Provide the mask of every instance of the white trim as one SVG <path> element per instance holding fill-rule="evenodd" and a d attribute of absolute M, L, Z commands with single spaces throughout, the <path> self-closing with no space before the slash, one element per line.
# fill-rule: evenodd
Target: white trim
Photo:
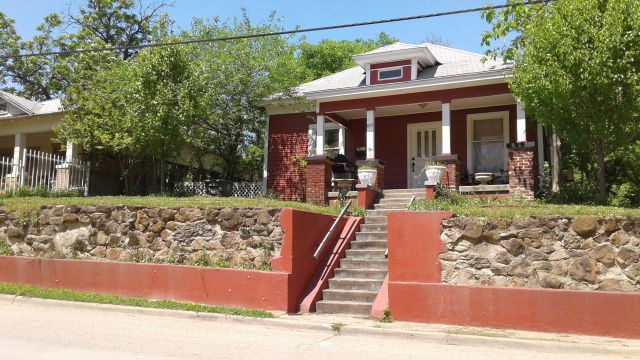
<path fill-rule="evenodd" d="M 367 64 L 372 64 L 390 62 L 400 60 L 404 60 L 412 58 L 420 58 L 423 62 L 425 66 L 429 66 L 434 65 L 437 61 L 435 57 L 428 48 L 416 45 L 414 47 L 402 49 L 396 49 L 382 52 L 378 52 L 370 54 L 366 53 L 352 56 L 352 59 L 360 66 L 364 68 Z"/>
<path fill-rule="evenodd" d="M 503 83 L 511 76 L 511 68 L 460 75 L 445 76 L 437 78 L 422 79 L 409 81 L 343 88 L 325 90 L 311 91 L 304 93 L 305 97 L 310 100 L 329 99 L 336 100 L 348 98 L 356 98 L 367 97 L 374 93 L 387 92 L 391 95 L 398 94 L 415 92 L 420 90 L 429 91 L 451 88 Z"/>
<path fill-rule="evenodd" d="M 442 103 L 441 113 L 442 115 L 441 128 L 442 126 L 441 135 L 442 153 L 447 154 L 451 154 L 451 124 L 450 103 Z"/>
<path fill-rule="evenodd" d="M 406 159 L 407 188 L 411 188 L 411 171 L 410 167 L 411 155 L 412 151 L 411 147 L 412 137 L 413 139 L 412 132 L 417 128 L 423 128 L 431 130 L 441 130 L 442 126 L 442 121 L 431 121 L 433 122 L 411 123 L 407 124 L 406 151 L 407 156 Z M 439 155 L 443 153 L 442 140 L 441 142 L 436 144 L 436 154 Z"/>
<path fill-rule="evenodd" d="M 517 111 L 516 110 L 517 115 L 516 128 L 517 142 L 526 142 L 526 116 L 523 105 L 519 100 L 516 107 Z"/>
<path fill-rule="evenodd" d="M 402 79 L 404 76 L 404 66 L 395 66 L 391 67 L 387 67 L 375 69 L 376 71 L 377 69 L 377 81 L 384 81 Z M 400 76 L 393 77 L 382 79 L 380 77 L 381 72 L 388 71 L 393 71 L 396 70 L 400 70 Z"/>
<path fill-rule="evenodd" d="M 503 119 L 503 138 L 505 146 L 509 143 L 509 111 L 500 111 L 498 112 L 476 113 L 467 115 L 467 170 L 469 174 L 473 174 L 473 150 L 472 146 L 473 138 L 473 125 L 474 121 L 501 118 Z M 505 171 L 507 170 L 508 162 L 508 155 L 505 149 L 504 166 Z"/>
<path fill-rule="evenodd" d="M 367 110 L 366 113 L 366 159 L 375 159 L 375 110 Z"/>
<path fill-rule="evenodd" d="M 418 62 L 416 58 L 412 58 L 411 61 L 411 80 L 415 80 L 417 79 L 418 71 Z"/>
<path fill-rule="evenodd" d="M 345 155 L 345 127 L 339 123 L 333 122 L 324 122 L 324 131 L 331 130 L 339 129 L 339 153 Z M 316 152 L 318 147 L 317 134 L 317 124 L 310 124 L 308 127 L 308 136 L 309 142 L 316 133 L 315 138 Z M 322 149 L 323 147 L 323 155 L 324 153 L 324 144 L 323 144 Z M 324 138 L 323 139 L 323 143 L 324 143 Z"/>
<path fill-rule="evenodd" d="M 366 76 L 366 84 L 367 86 L 371 85 L 371 71 L 370 64 L 367 64 L 365 68 Z"/>
<path fill-rule="evenodd" d="M 267 182 L 268 174 L 268 162 L 269 156 L 268 158 L 269 142 L 269 116 L 266 116 L 265 136 L 264 141 L 264 156 L 263 173 L 263 177 L 262 181 L 263 185 L 263 194 L 267 194 L 268 191 L 267 187 L 268 181 Z"/>

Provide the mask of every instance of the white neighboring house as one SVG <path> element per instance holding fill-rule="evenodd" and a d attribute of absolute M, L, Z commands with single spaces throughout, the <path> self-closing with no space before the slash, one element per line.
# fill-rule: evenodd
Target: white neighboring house
<path fill-rule="evenodd" d="M 49 189 L 54 188 L 58 189 L 72 187 L 85 186 L 85 164 L 78 161 L 78 146 L 68 143 L 64 147 L 55 140 L 53 129 L 61 120 L 64 114 L 60 99 L 55 99 L 37 102 L 0 90 L 0 160 L 1 164 L 0 175 L 0 190 L 5 190 L 10 187 L 16 186 L 15 182 L 5 181 L 5 177 L 11 177 L 16 178 L 18 174 L 22 174 L 20 185 L 25 186 L 43 186 Z M 71 170 L 68 163 L 73 162 L 75 168 L 82 166 L 83 171 Z M 75 176 L 79 179 L 70 179 Z M 66 172 L 64 176 L 59 175 Z"/>

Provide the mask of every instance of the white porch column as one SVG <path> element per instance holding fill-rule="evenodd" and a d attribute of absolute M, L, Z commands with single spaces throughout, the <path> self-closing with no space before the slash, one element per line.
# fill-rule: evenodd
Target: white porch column
<path fill-rule="evenodd" d="M 517 106 L 517 122 L 516 126 L 517 136 L 517 142 L 526 142 L 526 120 L 524 108 L 522 103 L 518 101 Z"/>
<path fill-rule="evenodd" d="M 73 159 L 77 158 L 78 150 L 78 146 L 68 141 L 66 145 L 65 162 L 70 163 Z"/>
<path fill-rule="evenodd" d="M 16 165 L 22 158 L 23 152 L 23 150 L 26 146 L 26 138 L 25 134 L 21 133 L 15 133 L 14 138 L 14 148 L 13 161 Z"/>
<path fill-rule="evenodd" d="M 370 109 L 366 111 L 366 159 L 375 159 L 375 109 Z"/>
<path fill-rule="evenodd" d="M 442 140 L 441 138 L 442 146 L 442 154 L 451 154 L 451 122 L 450 107 L 450 103 L 442 102 L 442 129 L 441 134 Z"/>
<path fill-rule="evenodd" d="M 319 156 L 324 155 L 324 134 L 325 116 L 323 115 L 318 114 L 317 116 L 316 129 L 316 155 Z"/>

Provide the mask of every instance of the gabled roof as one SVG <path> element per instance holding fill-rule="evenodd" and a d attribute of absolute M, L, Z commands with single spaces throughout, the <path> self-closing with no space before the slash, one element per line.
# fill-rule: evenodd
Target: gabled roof
<path fill-rule="evenodd" d="M 377 49 L 364 54 L 377 54 L 395 51 L 401 51 L 417 49 L 425 49 L 435 57 L 436 65 L 428 66 L 418 73 L 416 80 L 438 79 L 451 76 L 490 73 L 500 70 L 509 70 L 512 66 L 499 59 L 495 60 L 488 59 L 483 62 L 484 55 L 439 45 L 428 43 L 417 45 L 396 43 Z M 301 95 L 308 93 L 366 86 L 366 73 L 362 67 L 358 66 L 300 85 L 297 89 Z"/>
<path fill-rule="evenodd" d="M 62 106 L 60 98 L 39 102 L 35 102 L 19 96 L 0 90 L 0 97 L 9 103 L 15 106 L 26 113 L 28 115 L 41 115 L 45 114 L 56 113 L 62 111 Z"/>

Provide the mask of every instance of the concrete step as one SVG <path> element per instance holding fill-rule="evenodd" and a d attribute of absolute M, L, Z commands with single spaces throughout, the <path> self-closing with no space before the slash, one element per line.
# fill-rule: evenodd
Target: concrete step
<path fill-rule="evenodd" d="M 400 195 L 404 195 L 409 198 L 415 194 L 419 194 L 424 195 L 425 193 L 425 189 L 421 188 L 418 188 L 414 189 L 387 189 L 382 192 L 385 197 L 389 195 L 397 196 Z"/>
<path fill-rule="evenodd" d="M 385 200 L 404 200 L 408 202 L 412 199 L 411 198 L 416 194 L 414 193 L 406 193 L 408 194 L 403 193 L 389 194 L 388 193 L 383 195 L 380 199 L 380 201 Z"/>
<path fill-rule="evenodd" d="M 360 290 L 341 290 L 327 289 L 323 291 L 323 300 L 336 301 L 349 301 L 362 302 L 373 303 L 378 293 L 374 291 Z"/>
<path fill-rule="evenodd" d="M 353 259 L 345 258 L 340 261 L 340 269 L 365 269 L 388 270 L 388 264 L 386 259 Z"/>
<path fill-rule="evenodd" d="M 401 211 L 406 210 L 409 204 L 408 201 L 407 203 L 397 204 L 393 203 L 389 204 L 381 204 L 383 203 L 378 204 L 374 204 L 375 211 L 376 210 L 394 210 Z"/>
<path fill-rule="evenodd" d="M 371 311 L 372 303 L 364 302 L 346 302 L 326 300 L 324 300 L 317 302 L 316 307 L 317 313 L 326 314 L 352 314 L 356 315 L 369 316 Z"/>
<path fill-rule="evenodd" d="M 335 279 L 365 279 L 384 280 L 387 274 L 387 270 L 365 269 L 345 269 L 339 268 L 335 270 Z"/>
<path fill-rule="evenodd" d="M 380 204 L 396 204 L 399 206 L 410 203 L 411 199 L 412 198 L 383 198 L 377 203 Z"/>
<path fill-rule="evenodd" d="M 353 240 L 355 241 L 351 241 L 351 249 L 382 249 L 386 250 L 388 246 L 388 242 L 385 240 Z"/>
<path fill-rule="evenodd" d="M 352 260 L 375 259 L 385 259 L 386 248 L 384 249 L 350 249 L 346 250 L 346 258 Z"/>
<path fill-rule="evenodd" d="M 338 290 L 355 290 L 372 291 L 377 292 L 382 285 L 384 279 L 358 279 L 338 278 L 329 279 L 329 289 Z"/>
<path fill-rule="evenodd" d="M 356 234 L 356 240 L 387 240 L 387 232 L 359 232 L 357 233 Z"/>
<path fill-rule="evenodd" d="M 387 232 L 387 225 L 385 224 L 362 224 L 359 229 L 363 232 Z"/>
<path fill-rule="evenodd" d="M 387 223 L 387 217 L 385 216 L 379 216 L 367 214 L 369 215 L 364 218 L 364 224 L 377 224 L 386 225 Z"/>
<path fill-rule="evenodd" d="M 386 217 L 387 216 L 389 212 L 396 211 L 401 211 L 405 209 L 393 209 L 395 210 L 387 209 L 379 209 L 381 210 L 375 209 L 377 210 L 367 210 L 367 216 L 384 217 Z M 386 224 L 386 219 L 385 222 Z"/>

